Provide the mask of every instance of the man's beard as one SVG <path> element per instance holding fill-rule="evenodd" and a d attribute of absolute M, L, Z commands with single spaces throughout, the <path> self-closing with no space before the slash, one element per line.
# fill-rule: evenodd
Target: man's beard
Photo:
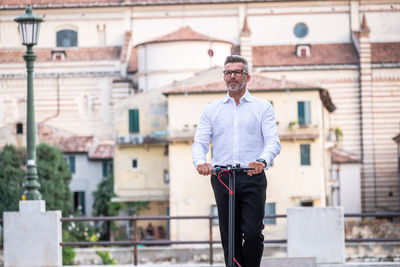
<path fill-rule="evenodd" d="M 227 87 L 229 91 L 236 92 L 240 91 L 244 88 L 246 84 L 246 80 L 243 80 L 241 83 L 229 84 L 229 82 L 226 83 Z"/>

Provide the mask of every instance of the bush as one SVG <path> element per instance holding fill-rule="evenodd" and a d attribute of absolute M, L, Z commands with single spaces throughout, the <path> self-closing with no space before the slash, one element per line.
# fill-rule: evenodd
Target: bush
<path fill-rule="evenodd" d="M 111 259 L 110 252 L 106 251 L 96 251 L 96 254 L 99 255 L 102 260 L 103 265 L 116 265 L 116 261 L 113 259 Z"/>

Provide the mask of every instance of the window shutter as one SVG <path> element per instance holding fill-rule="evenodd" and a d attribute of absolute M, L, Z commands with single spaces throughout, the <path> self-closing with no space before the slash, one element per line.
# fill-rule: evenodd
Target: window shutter
<path fill-rule="evenodd" d="M 311 123 L 311 114 L 310 101 L 302 101 L 298 102 L 298 124 L 301 125 L 310 125 Z"/>
<path fill-rule="evenodd" d="M 70 172 L 73 174 L 74 174 L 76 170 L 75 167 L 75 156 L 70 156 L 69 159 Z"/>
<path fill-rule="evenodd" d="M 310 145 L 308 144 L 301 144 L 300 147 L 301 165 L 304 166 L 310 165 Z"/>
<path fill-rule="evenodd" d="M 304 113 L 304 102 L 298 102 L 298 123 L 299 125 L 303 125 L 305 124 Z"/>
<path fill-rule="evenodd" d="M 102 163 L 102 167 L 103 177 L 107 177 L 109 172 L 108 169 L 108 163 L 107 161 L 103 161 Z"/>
<path fill-rule="evenodd" d="M 139 110 L 137 109 L 131 109 L 133 110 L 129 110 L 129 132 L 132 133 L 138 133 L 139 131 Z"/>

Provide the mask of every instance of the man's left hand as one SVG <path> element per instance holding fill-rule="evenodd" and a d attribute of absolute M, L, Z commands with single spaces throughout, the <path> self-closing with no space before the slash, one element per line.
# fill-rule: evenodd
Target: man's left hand
<path fill-rule="evenodd" d="M 254 170 L 249 170 L 248 169 L 247 174 L 250 176 L 261 173 L 264 169 L 265 168 L 265 164 L 264 163 L 255 161 L 256 162 L 251 162 L 248 164 L 248 168 L 254 168 Z"/>

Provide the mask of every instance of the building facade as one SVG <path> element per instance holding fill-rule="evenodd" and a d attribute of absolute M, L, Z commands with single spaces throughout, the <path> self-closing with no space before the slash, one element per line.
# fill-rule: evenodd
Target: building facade
<path fill-rule="evenodd" d="M 249 59 L 253 73 L 281 83 L 282 88 L 290 88 L 289 83 L 306 85 L 315 91 L 298 91 L 285 94 L 279 90 L 273 97 L 270 91 L 257 94 L 274 102 L 277 118 L 291 118 L 279 124 L 281 137 L 285 146 L 279 160 L 295 157 L 298 161 L 299 143 L 286 141 L 285 131 L 296 127 L 296 102 L 308 98 L 313 99 L 312 110 L 322 110 L 323 98 L 317 98 L 316 92 L 327 92 L 336 107 L 334 112 L 329 113 L 324 129 L 340 135 L 336 144 L 340 150 L 353 155 L 360 160 L 360 211 L 400 210 L 397 147 L 392 138 L 397 134 L 400 121 L 400 31 L 400 4 L 394 0 L 294 1 L 193 1 L 189 4 L 185 1 L 114 1 L 66 0 L 61 4 L 48 0 L 5 0 L 0 5 L 0 123 L 1 143 L 18 143 L 24 146 L 26 76 L 17 26 L 13 19 L 23 12 L 24 5 L 32 3 L 35 13 L 44 16 L 39 43 L 35 50 L 38 56 L 35 66 L 35 96 L 37 128 L 39 136 L 94 136 L 100 139 L 114 139 L 117 144 L 116 151 L 119 167 L 115 188 L 117 199 L 133 200 L 149 193 L 148 174 L 132 179 L 139 171 L 132 170 L 133 159 L 137 158 L 140 165 L 154 157 L 147 154 L 150 150 L 162 164 L 155 180 L 159 196 L 168 197 L 171 215 L 181 212 L 179 208 L 173 208 L 183 194 L 173 179 L 194 171 L 188 158 L 181 158 L 188 146 L 169 138 L 168 159 L 164 156 L 165 144 L 144 144 L 146 136 L 160 138 L 157 134 L 166 130 L 171 138 L 177 132 L 185 132 L 186 143 L 193 133 L 197 114 L 210 99 L 219 95 L 206 90 L 199 94 L 168 94 L 168 126 L 153 125 L 151 130 L 144 131 L 144 126 L 139 126 L 139 132 L 129 131 L 130 116 L 135 117 L 135 110 L 142 105 L 139 95 L 143 92 L 156 90 L 163 86 L 191 89 L 178 82 L 190 82 L 191 87 L 208 85 L 212 80 L 191 79 L 195 74 L 221 66 L 224 57 L 231 53 L 243 55 Z M 333 186 L 326 181 L 331 175 L 330 165 L 326 163 L 322 173 L 311 175 L 325 178 L 319 201 L 312 200 L 315 205 L 325 205 Z M 320 159 L 329 147 L 324 147 L 326 136 L 319 128 L 324 116 L 319 117 L 317 127 L 319 136 L 312 139 L 318 149 Z M 140 123 L 153 115 L 139 110 Z M 164 184 L 165 170 L 169 170 L 170 184 Z M 300 167 L 294 171 L 300 182 L 303 172 Z M 172 173 L 178 166 L 185 166 L 182 173 Z M 193 113 L 192 120 L 184 122 L 183 117 Z M 210 210 L 206 208 L 197 212 L 209 214 Z M 291 102 L 290 107 L 282 104 L 285 100 Z M 180 123 L 176 130 L 173 126 L 175 121 Z M 330 156 L 326 156 L 324 162 L 330 162 Z M 133 183 L 129 190 L 124 186 Z M 261 91 L 269 88 L 255 87 Z"/>

